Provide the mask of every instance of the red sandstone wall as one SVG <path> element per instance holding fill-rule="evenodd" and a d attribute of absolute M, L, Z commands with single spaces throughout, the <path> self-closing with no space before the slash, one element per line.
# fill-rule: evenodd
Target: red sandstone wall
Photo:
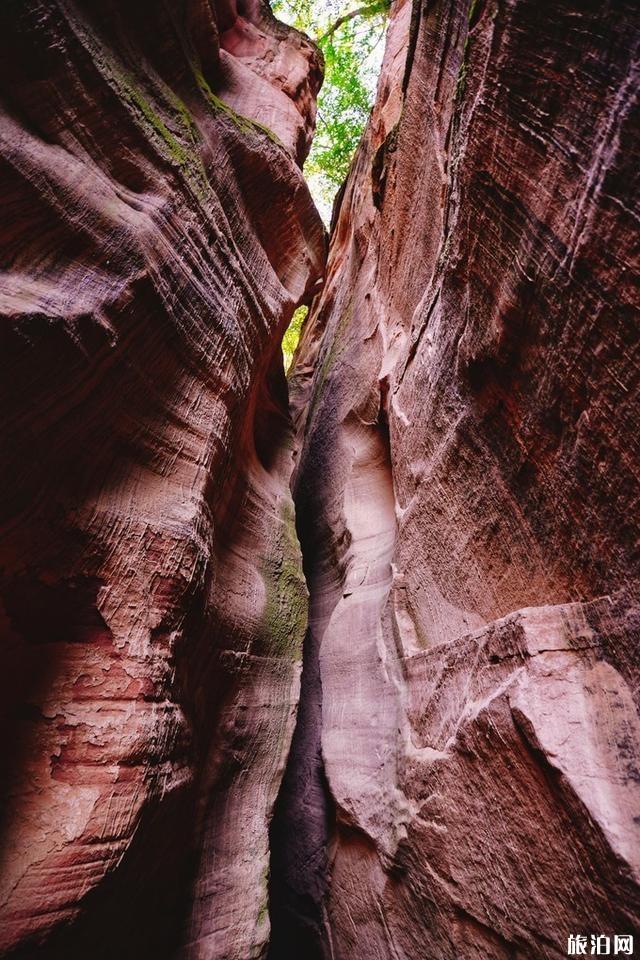
<path fill-rule="evenodd" d="M 324 233 L 297 164 L 308 148 L 322 66 L 307 39 L 280 25 L 257 2 L 242 8 L 199 0 L 91 3 L 48 1 L 3 4 L 0 13 L 0 189 L 2 193 L 2 410 L 0 620 L 2 630 L 5 798 L 0 876 L 0 948 L 5 955 L 61 957 L 181 956 L 244 960 L 262 955 L 267 939 L 268 823 L 288 749 L 297 699 L 307 601 L 289 491 L 292 447 L 278 337 L 323 270 Z"/>
<path fill-rule="evenodd" d="M 279 871 L 280 935 L 325 957 L 473 960 L 564 957 L 569 933 L 629 933 L 638 928 L 640 720 L 638 716 L 638 398 L 637 17 L 631 4 L 540 3 L 535 0 L 410 3 L 395 2 L 376 106 L 335 217 L 325 287 L 303 335 L 293 378 L 301 447 L 295 494 L 311 595 L 309 661 L 319 708 L 298 740 L 281 800 L 282 836 L 291 822 L 301 829 L 294 858 L 281 846 Z M 306 819 L 299 798 L 324 797 Z"/>

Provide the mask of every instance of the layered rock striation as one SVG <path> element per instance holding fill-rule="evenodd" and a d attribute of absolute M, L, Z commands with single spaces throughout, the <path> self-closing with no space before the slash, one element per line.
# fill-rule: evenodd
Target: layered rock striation
<path fill-rule="evenodd" d="M 540 5 L 536 0 L 419 3 L 395 0 L 374 113 L 335 212 L 325 287 L 304 330 L 291 381 L 300 441 L 295 498 L 310 595 L 301 713 L 273 829 L 273 957 L 535 960 L 566 957 L 568 935 L 638 933 L 640 867 L 638 505 L 638 113 L 638 22 L 633 3 Z"/>
<path fill-rule="evenodd" d="M 36 0 L 3 3 L 0 12 L 0 187 L 4 203 L 0 274 L 2 451 L 0 470 L 0 619 L 3 641 L 3 799 L 0 880 L 0 950 L 5 957 L 263 957 L 269 932 L 267 901 L 268 825 L 289 746 L 297 701 L 307 599 L 289 489 L 292 441 L 279 340 L 296 306 L 310 296 L 325 264 L 324 231 L 299 170 L 312 133 L 322 66 L 316 49 L 301 35 L 277 23 L 261 2 Z"/>
<path fill-rule="evenodd" d="M 0 562 L 4 745 L 0 867 L 0 953 L 9 958 L 180 957 L 202 960 L 424 960 L 555 960 L 566 955 L 569 934 L 639 934 L 640 811 L 637 251 L 638 27 L 634 4 L 561 2 L 546 10 L 535 0 L 394 0 L 376 106 L 335 211 L 326 280 L 306 325 L 290 382 L 295 440 L 278 342 L 297 304 L 311 300 L 325 267 L 324 232 L 299 170 L 311 138 L 322 67 L 317 49 L 258 2 L 7 0 L 0 10 L 0 188 L 2 192 Z"/>

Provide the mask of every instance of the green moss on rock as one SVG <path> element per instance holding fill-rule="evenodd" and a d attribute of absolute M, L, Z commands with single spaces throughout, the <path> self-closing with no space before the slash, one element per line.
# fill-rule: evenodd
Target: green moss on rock
<path fill-rule="evenodd" d="M 265 646 L 264 653 L 269 656 L 285 656 L 297 660 L 301 658 L 303 640 L 307 625 L 308 597 L 302 569 L 300 550 L 295 527 L 294 509 L 292 503 L 286 502 L 281 517 L 282 521 L 270 555 L 263 562 L 261 572 L 266 592 L 266 599 L 263 617 L 263 637 Z"/>
<path fill-rule="evenodd" d="M 194 75 L 199 88 L 205 99 L 216 112 L 221 113 L 228 117 L 243 134 L 264 135 L 272 142 L 283 148 L 282 142 L 272 130 L 257 121 L 240 114 L 235 111 L 212 91 L 198 65 L 192 64 Z"/>

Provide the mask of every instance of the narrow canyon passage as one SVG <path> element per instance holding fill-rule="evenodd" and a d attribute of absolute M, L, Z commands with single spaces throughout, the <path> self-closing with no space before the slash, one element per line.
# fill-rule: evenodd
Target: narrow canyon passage
<path fill-rule="evenodd" d="M 169 960 L 551 960 L 587 952 L 631 956 L 640 949 L 639 598 L 638 111 L 640 25 L 634 3 L 522 0 L 392 0 L 375 104 L 334 206 L 329 239 L 302 172 L 315 129 L 323 56 L 317 45 L 256 0 L 104 0 L 29 0 L 0 7 L 0 188 L 5 204 L 0 282 L 1 337 L 0 596 L 4 735 L 0 867 L 0 956 L 18 960 Z M 286 378 L 279 347 L 299 307 L 310 308 Z"/>
<path fill-rule="evenodd" d="M 633 196 L 627 163 L 637 147 L 631 88 L 639 76 L 622 4 L 614 28 L 604 12 L 566 6 L 545 17 L 533 3 L 393 5 L 376 105 L 334 217 L 326 280 L 305 327 L 289 380 L 299 451 L 293 487 L 311 603 L 299 719 L 272 830 L 272 960 L 294 957 L 509 958 L 564 957 L 571 932 L 609 931 L 638 931 L 638 901 L 637 526 L 636 441 L 628 435 L 637 398 L 637 323 L 630 284 Z M 553 70 L 559 61 L 572 79 L 568 89 Z"/>

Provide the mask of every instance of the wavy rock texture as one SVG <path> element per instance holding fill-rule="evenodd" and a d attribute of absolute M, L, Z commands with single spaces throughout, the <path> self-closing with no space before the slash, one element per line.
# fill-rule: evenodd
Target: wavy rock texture
<path fill-rule="evenodd" d="M 201 0 L 15 1 L 0 9 L 0 187 L 5 204 L 1 231 L 2 409 L 0 620 L 3 638 L 4 797 L 0 883 L 0 948 L 4 956 L 253 958 L 263 956 L 269 930 L 267 907 L 268 824 L 288 750 L 297 698 L 307 602 L 289 488 L 292 440 L 278 340 L 296 305 L 309 296 L 324 267 L 324 232 L 298 167 L 310 140 L 321 67 L 316 49 L 298 33 L 275 23 L 267 7 Z"/>
<path fill-rule="evenodd" d="M 302 445 L 296 483 L 298 520 L 310 594 L 301 715 L 273 829 L 274 957 L 500 960 L 565 957 L 569 933 L 638 933 L 640 867 L 638 505 L 637 166 L 638 22 L 633 3 L 559 3 L 546 7 L 535 0 L 413 3 L 395 0 L 375 111 L 335 215 L 325 287 L 302 336 L 292 379 Z"/>

